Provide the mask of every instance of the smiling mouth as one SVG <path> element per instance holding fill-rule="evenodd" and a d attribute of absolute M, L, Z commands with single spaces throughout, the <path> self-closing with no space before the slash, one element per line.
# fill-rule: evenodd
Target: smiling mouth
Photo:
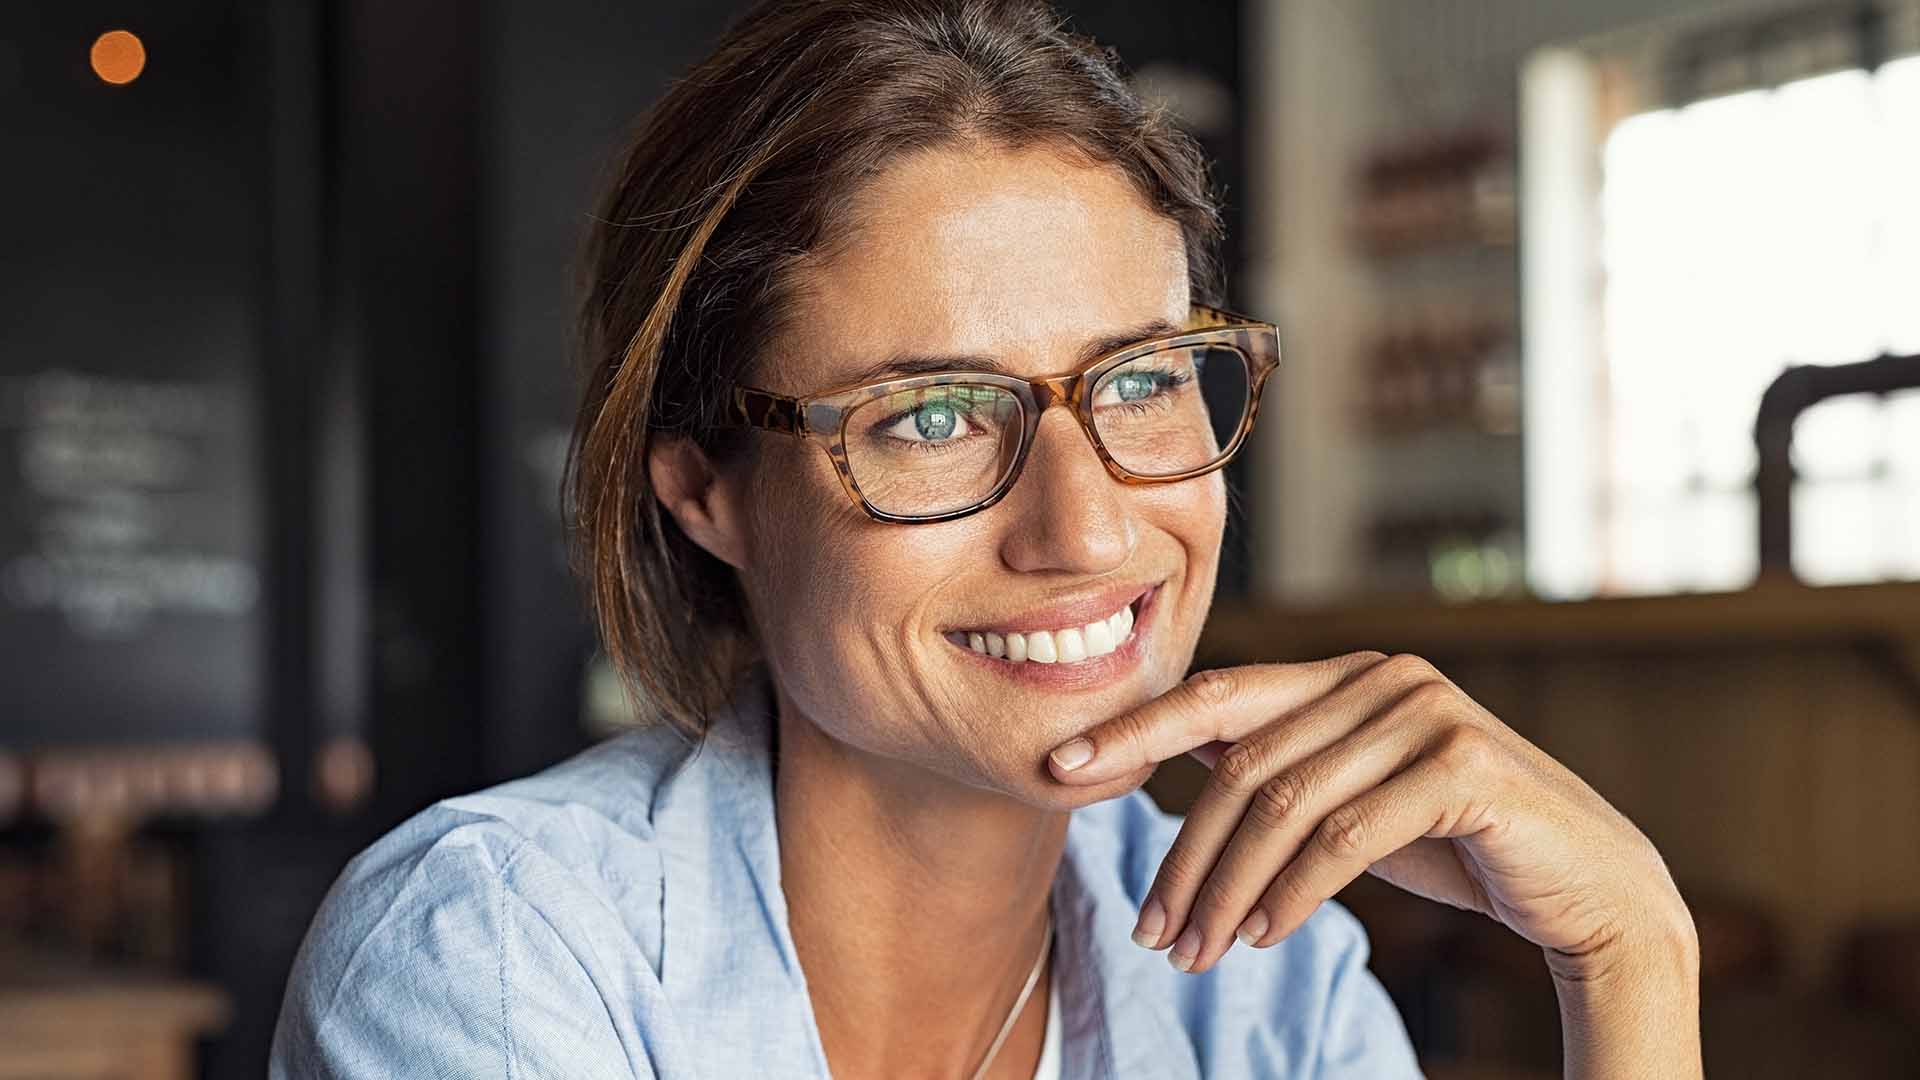
<path fill-rule="evenodd" d="M 1137 616 L 1159 587 L 1155 585 L 1110 615 L 1081 625 L 1019 632 L 1006 632 L 990 630 L 948 631 L 943 635 L 949 642 L 988 657 L 1010 663 L 1069 664 L 1097 659 L 1121 648 L 1132 638 Z"/>

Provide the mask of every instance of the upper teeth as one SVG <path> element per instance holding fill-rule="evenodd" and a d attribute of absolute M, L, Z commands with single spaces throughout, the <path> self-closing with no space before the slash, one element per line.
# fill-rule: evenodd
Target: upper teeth
<path fill-rule="evenodd" d="M 1127 641 L 1135 623 L 1131 607 L 1127 606 L 1106 618 L 1075 627 L 1001 634 L 997 632 L 966 632 L 965 644 L 975 651 L 1012 662 L 1069 663 L 1108 654 Z"/>

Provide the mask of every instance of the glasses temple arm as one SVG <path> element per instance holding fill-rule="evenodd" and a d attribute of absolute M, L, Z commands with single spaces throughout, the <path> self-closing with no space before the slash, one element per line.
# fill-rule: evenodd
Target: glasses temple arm
<path fill-rule="evenodd" d="M 757 428 L 799 435 L 804 433 L 800 421 L 799 400 L 756 389 L 737 385 L 733 388 L 730 419 L 734 425 Z"/>
<path fill-rule="evenodd" d="M 1189 329 L 1204 329 L 1218 326 L 1239 325 L 1258 325 L 1263 321 L 1204 304 L 1192 303 L 1189 310 Z"/>

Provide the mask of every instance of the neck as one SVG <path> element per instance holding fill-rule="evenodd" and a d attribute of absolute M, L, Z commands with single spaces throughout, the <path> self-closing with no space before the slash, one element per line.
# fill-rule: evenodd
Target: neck
<path fill-rule="evenodd" d="M 1019 995 L 1045 939 L 1048 895 L 1064 848 L 1068 815 L 1034 808 L 891 759 L 878 758 L 831 739 L 781 698 L 774 786 L 782 879 L 790 924 L 831 1069 L 837 1078 L 901 1075 L 971 1076 Z M 990 1076 L 1031 1076 L 1044 1037 L 1049 960 L 1013 1031 L 994 1057 Z"/>

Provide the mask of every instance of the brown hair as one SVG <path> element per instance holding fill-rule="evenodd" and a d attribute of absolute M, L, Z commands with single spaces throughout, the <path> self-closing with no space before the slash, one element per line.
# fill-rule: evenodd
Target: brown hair
<path fill-rule="evenodd" d="M 901 155 L 953 143 L 1013 149 L 1044 144 L 1118 170 L 1183 231 L 1193 297 L 1206 303 L 1218 300 L 1220 219 L 1200 150 L 1163 112 L 1134 95 L 1115 55 L 1065 28 L 1060 15 L 1038 0 L 768 0 L 750 11 L 646 114 L 622 156 L 586 239 L 579 332 L 589 376 L 569 455 L 566 492 L 575 559 L 606 650 L 629 693 L 694 737 L 758 655 L 734 570 L 685 537 L 651 491 L 646 452 L 656 435 L 688 436 L 719 462 L 740 453 L 746 434 L 719 426 L 730 381 L 744 374 L 777 335 L 792 296 L 791 275 L 802 257 L 825 251 L 861 183 Z"/>

